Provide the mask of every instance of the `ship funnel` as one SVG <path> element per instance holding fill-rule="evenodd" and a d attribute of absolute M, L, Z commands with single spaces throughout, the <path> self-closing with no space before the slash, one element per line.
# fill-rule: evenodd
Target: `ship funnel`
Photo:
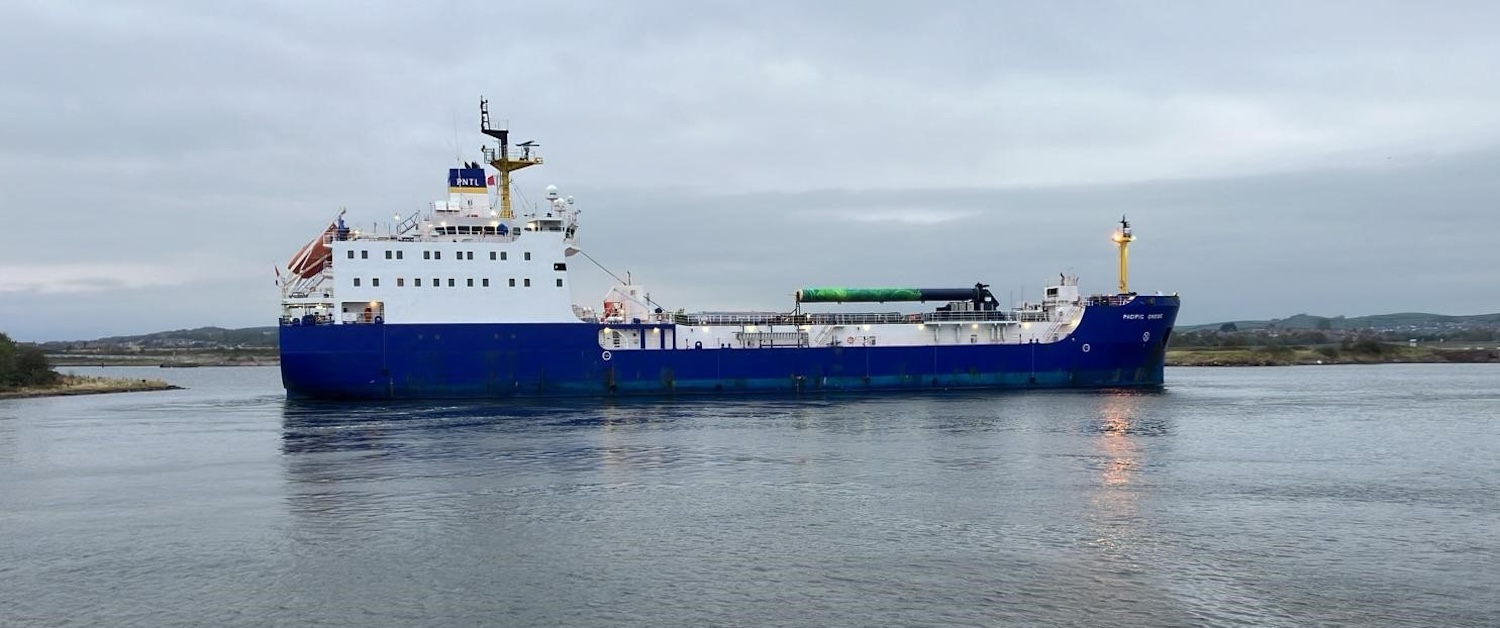
<path fill-rule="evenodd" d="M 453 168 L 448 170 L 448 182 L 449 202 L 445 211 L 466 215 L 476 216 L 487 210 L 489 206 L 487 176 L 482 166 L 476 163 L 469 163 L 460 168 Z"/>

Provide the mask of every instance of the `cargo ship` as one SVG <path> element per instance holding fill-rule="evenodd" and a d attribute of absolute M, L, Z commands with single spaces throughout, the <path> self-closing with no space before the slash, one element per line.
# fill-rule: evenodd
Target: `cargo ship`
<path fill-rule="evenodd" d="M 448 196 L 406 216 L 399 215 L 380 234 L 348 227 L 341 212 L 277 272 L 281 298 L 279 333 L 281 378 L 288 397 L 319 399 L 417 399 L 561 397 L 759 393 L 796 395 L 869 391 L 1060 388 L 1163 387 L 1165 350 L 1181 303 L 1177 294 L 1141 294 L 1128 290 L 1128 247 L 1135 237 L 1123 216 L 1113 238 L 1120 258 L 1117 292 L 1082 295 L 1076 275 L 1059 274 L 1034 301 L 1002 306 L 983 282 L 960 288 L 801 288 L 787 307 L 766 312 L 667 310 L 632 278 L 617 282 L 598 301 L 574 304 L 569 270 L 587 255 L 580 246 L 580 212 L 573 199 L 548 185 L 543 203 L 514 211 L 512 174 L 544 163 L 535 141 L 511 144 L 509 129 L 492 127 L 487 102 L 480 100 L 480 131 L 493 140 L 482 149 L 482 159 L 448 169 Z M 897 303 L 918 311 L 887 311 Z"/>

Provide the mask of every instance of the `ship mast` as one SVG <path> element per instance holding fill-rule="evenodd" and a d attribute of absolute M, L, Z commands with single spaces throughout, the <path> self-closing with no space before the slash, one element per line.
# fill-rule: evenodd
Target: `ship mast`
<path fill-rule="evenodd" d="M 1128 294 L 1128 245 L 1135 239 L 1131 232 L 1131 228 L 1125 216 L 1121 215 L 1120 227 L 1114 234 L 1112 239 L 1117 244 L 1119 251 L 1119 294 Z"/>
<path fill-rule="evenodd" d="M 523 154 L 518 157 L 510 155 L 508 139 L 509 133 L 507 128 L 491 128 L 487 99 L 481 98 L 480 104 L 481 116 L 481 132 L 499 140 L 499 151 L 486 146 L 482 150 L 488 163 L 499 172 L 498 184 L 500 188 L 501 204 L 500 219 L 509 220 L 514 218 L 511 199 L 510 173 L 532 165 L 539 165 L 543 163 L 542 157 L 532 155 L 531 150 L 538 145 L 531 140 L 517 145 L 523 149 Z"/>

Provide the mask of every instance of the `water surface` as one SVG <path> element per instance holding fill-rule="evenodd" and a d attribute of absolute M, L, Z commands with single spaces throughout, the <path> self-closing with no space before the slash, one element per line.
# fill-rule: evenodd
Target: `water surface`
<path fill-rule="evenodd" d="M 188 390 L 0 402 L 0 624 L 61 626 L 312 625 L 384 626 L 523 625 L 617 626 L 740 625 L 1482 626 L 1500 624 L 1500 395 L 1496 365 L 1385 365 L 1230 369 L 1170 369 L 1165 393 L 1068 392 L 536 403 L 330 404 L 285 401 L 275 368 L 72 369 L 128 377 L 165 377 Z"/>

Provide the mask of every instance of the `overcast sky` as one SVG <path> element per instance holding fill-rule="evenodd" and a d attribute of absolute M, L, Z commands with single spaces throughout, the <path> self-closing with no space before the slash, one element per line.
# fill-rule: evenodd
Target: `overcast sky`
<path fill-rule="evenodd" d="M 22 340 L 75 339 L 211 325 L 237 327 L 274 324 L 278 311 L 274 272 L 343 206 L 353 224 L 381 223 L 443 197 L 446 168 L 479 155 L 477 99 L 483 94 L 519 138 L 538 140 L 547 164 L 518 174 L 517 185 L 533 201 L 554 183 L 584 208 L 583 241 L 592 257 L 648 286 L 658 301 L 675 309 L 788 309 L 794 289 L 813 285 L 959 287 L 987 281 L 1002 299 L 1032 297 L 1059 271 L 1078 273 L 1089 293 L 1114 290 L 1113 223 L 1128 212 L 1140 239 L 1132 249 L 1132 289 L 1182 293 L 1182 324 L 1249 318 L 1421 311 L 1460 314 L 1500 311 L 1500 45 L 1497 3 L 1265 2 L 533 2 L 90 2 L 11 0 L 0 5 L 0 220 L 0 329 Z M 608 285 L 605 273 L 575 262 L 575 300 L 594 304 Z"/>

